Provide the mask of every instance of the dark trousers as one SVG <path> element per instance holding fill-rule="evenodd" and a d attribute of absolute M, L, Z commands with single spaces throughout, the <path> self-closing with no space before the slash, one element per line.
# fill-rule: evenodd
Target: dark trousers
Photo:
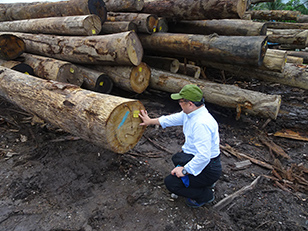
<path fill-rule="evenodd" d="M 203 170 L 199 175 L 195 176 L 190 174 L 188 175 L 189 179 L 189 185 L 187 188 L 184 184 L 181 179 L 176 176 L 171 174 L 166 177 L 164 182 L 166 186 L 169 191 L 183 197 L 190 198 L 195 200 L 199 203 L 205 202 L 211 200 L 213 197 L 213 192 L 210 186 L 214 184 L 218 180 L 221 175 L 222 171 L 220 159 L 220 155 L 209 162 L 209 163 Z M 190 154 L 185 154 L 184 152 L 180 152 L 173 155 L 172 160 L 175 166 L 183 166 L 193 158 L 194 156 Z"/>

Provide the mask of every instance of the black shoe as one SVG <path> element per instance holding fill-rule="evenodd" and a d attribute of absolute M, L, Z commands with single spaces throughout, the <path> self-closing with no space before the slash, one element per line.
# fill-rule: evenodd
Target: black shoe
<path fill-rule="evenodd" d="M 200 203 L 199 203 L 195 200 L 188 198 L 186 200 L 186 205 L 193 208 L 198 208 L 206 204 L 209 204 L 214 201 L 215 197 L 213 195 L 213 198 L 208 201 Z"/>

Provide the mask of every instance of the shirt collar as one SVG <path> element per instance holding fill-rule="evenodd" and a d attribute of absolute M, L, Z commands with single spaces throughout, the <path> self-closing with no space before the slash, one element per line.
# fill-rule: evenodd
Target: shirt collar
<path fill-rule="evenodd" d="M 199 113 L 199 111 L 201 111 L 205 109 L 206 110 L 205 106 L 203 104 L 203 106 L 199 108 L 188 114 L 187 115 L 187 116 L 189 119 L 194 117 L 195 115 Z"/>

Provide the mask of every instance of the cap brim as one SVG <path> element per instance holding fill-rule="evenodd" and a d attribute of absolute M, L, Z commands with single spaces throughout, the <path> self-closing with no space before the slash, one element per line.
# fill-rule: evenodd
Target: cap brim
<path fill-rule="evenodd" d="M 181 97 L 179 93 L 174 93 L 176 94 L 171 94 L 171 98 L 174 100 L 177 100 L 182 99 L 182 95 Z"/>

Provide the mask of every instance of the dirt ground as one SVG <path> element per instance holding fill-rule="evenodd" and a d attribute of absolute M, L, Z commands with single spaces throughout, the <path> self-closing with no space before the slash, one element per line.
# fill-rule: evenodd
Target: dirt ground
<path fill-rule="evenodd" d="M 128 154 L 117 154 L 78 138 L 48 124 L 31 124 L 32 116 L 0 97 L 0 231 L 51 231 L 154 230 L 308 230 L 308 190 L 305 184 L 308 180 L 308 173 L 302 172 L 300 176 L 307 181 L 301 182 L 297 179 L 292 182 L 282 179 L 278 182 L 265 176 L 274 177 L 272 171 L 253 163 L 247 168 L 235 169 L 235 163 L 245 160 L 237 158 L 225 152 L 221 154 L 223 174 L 215 187 L 215 198 L 214 204 L 197 209 L 188 208 L 181 197 L 173 199 L 163 183 L 164 177 L 172 170 L 171 154 L 180 150 L 184 140 L 180 127 L 163 129 L 159 127 L 149 126 L 138 144 Z M 307 168 L 308 142 L 273 136 L 275 132 L 285 129 L 304 132 L 308 132 L 308 91 L 254 80 L 249 82 L 231 77 L 226 82 L 230 84 L 236 84 L 244 88 L 271 94 L 282 94 L 282 108 L 276 121 L 243 114 L 237 121 L 235 111 L 206 103 L 206 106 L 219 123 L 222 146 L 229 145 L 237 151 L 273 165 L 275 158 L 285 170 L 293 166 Z M 180 111 L 180 106 L 169 98 L 169 94 L 148 90 L 139 95 L 127 94 L 116 88 L 112 94 L 139 99 L 153 117 Z M 220 201 L 252 183 L 258 176 L 262 176 L 255 187 L 234 198 L 221 209 L 214 208 Z M 266 137 L 284 150 L 291 159 L 279 157 L 260 141 L 259 137 Z"/>

